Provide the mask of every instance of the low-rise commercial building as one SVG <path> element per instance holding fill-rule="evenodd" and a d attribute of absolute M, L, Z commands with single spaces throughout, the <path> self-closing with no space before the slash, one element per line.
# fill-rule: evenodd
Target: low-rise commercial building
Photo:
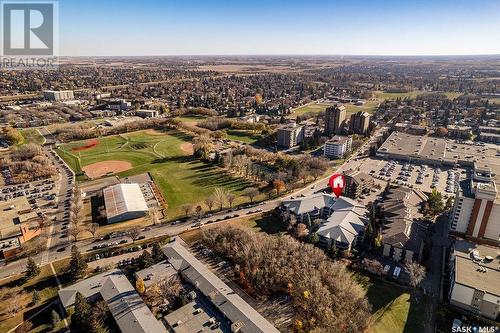
<path fill-rule="evenodd" d="M 449 125 L 447 127 L 448 133 L 448 137 L 453 138 L 468 140 L 472 137 L 472 128 L 469 126 Z"/>
<path fill-rule="evenodd" d="M 351 152 L 352 142 L 352 137 L 348 136 L 334 136 L 333 138 L 325 143 L 324 150 L 324 156 L 331 158 L 342 158 Z"/>
<path fill-rule="evenodd" d="M 159 115 L 159 111 L 155 110 L 140 109 L 135 111 L 136 115 L 142 118 L 157 118 Z"/>

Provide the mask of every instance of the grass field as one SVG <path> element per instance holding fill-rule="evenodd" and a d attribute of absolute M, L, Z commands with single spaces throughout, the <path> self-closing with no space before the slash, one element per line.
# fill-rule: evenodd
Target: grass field
<path fill-rule="evenodd" d="M 410 300 L 410 295 L 407 289 L 402 287 L 377 278 L 369 278 L 364 275 L 362 284 L 367 288 L 367 296 L 369 301 L 372 306 L 372 320 L 368 330 L 369 333 L 383 333 L 387 332 L 396 333 L 418 333 L 424 331 L 426 321 L 430 320 L 428 310 L 430 306 L 427 299 L 421 299 L 419 305 Z"/>
<path fill-rule="evenodd" d="M 226 130 L 226 135 L 228 139 L 233 140 L 240 141 L 248 144 L 252 144 L 261 139 L 263 135 L 253 133 L 252 131 L 240 130 Z"/>
<path fill-rule="evenodd" d="M 300 107 L 294 110 L 292 114 L 293 116 L 306 114 L 307 113 L 319 113 L 325 111 L 326 109 L 329 105 L 327 104 L 319 104 L 311 103 Z"/>
<path fill-rule="evenodd" d="M 386 99 L 394 99 L 401 98 L 399 99 L 410 98 L 414 99 L 419 95 L 424 94 L 429 92 L 417 91 L 412 91 L 410 92 L 395 93 L 383 92 L 375 92 L 375 97 L 381 101 L 385 100 Z M 453 99 L 463 94 L 457 92 L 445 92 L 444 94 L 450 99 Z"/>
<path fill-rule="evenodd" d="M 34 144 L 42 145 L 45 141 L 44 137 L 37 130 L 33 128 L 28 128 L 30 129 L 21 129 L 20 132 L 24 139 L 22 143 L 20 144 L 36 143 Z"/>
<path fill-rule="evenodd" d="M 149 172 L 161 190 L 168 204 L 168 217 L 173 218 L 182 215 L 181 205 L 188 203 L 200 203 L 213 192 L 216 187 L 221 187 L 238 195 L 251 184 L 244 180 L 231 177 L 214 166 L 200 161 L 192 156 L 188 156 L 180 149 L 180 145 L 186 142 L 191 142 L 191 137 L 179 132 L 163 133 L 150 130 L 100 138 L 97 145 L 89 149 L 77 151 L 72 149 L 86 145 L 86 141 L 74 142 L 60 146 L 57 150 L 60 155 L 76 173 L 84 166 L 101 161 L 112 160 L 120 160 L 130 162 L 133 168 L 117 175 L 123 177 Z M 235 204 L 245 201 L 246 199 L 239 197 Z"/>

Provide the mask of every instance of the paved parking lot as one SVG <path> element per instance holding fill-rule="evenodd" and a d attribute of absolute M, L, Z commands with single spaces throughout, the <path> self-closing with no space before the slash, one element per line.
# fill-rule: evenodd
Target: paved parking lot
<path fill-rule="evenodd" d="M 391 160 L 385 160 L 373 158 L 367 158 L 359 167 L 360 171 L 364 172 L 371 175 L 376 179 L 385 182 L 390 181 L 393 183 L 419 189 L 425 192 L 431 192 L 433 188 L 448 196 L 453 196 L 459 180 L 464 180 L 467 176 L 467 170 L 463 168 L 450 168 L 427 165 Z"/>

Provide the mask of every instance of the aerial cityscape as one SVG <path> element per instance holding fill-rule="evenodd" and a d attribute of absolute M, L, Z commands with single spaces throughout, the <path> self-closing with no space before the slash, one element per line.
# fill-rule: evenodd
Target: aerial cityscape
<path fill-rule="evenodd" d="M 399 2 L 388 0 L 340 2 L 336 1 L 164 1 L 2 0 L 0 82 L 0 332 L 181 333 L 213 332 L 232 333 L 286 332 L 303 333 L 500 332 L 500 2 L 492 0 Z"/>

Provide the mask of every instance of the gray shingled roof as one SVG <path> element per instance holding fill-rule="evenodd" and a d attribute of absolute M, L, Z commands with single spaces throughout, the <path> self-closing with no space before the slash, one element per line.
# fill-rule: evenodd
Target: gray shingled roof
<path fill-rule="evenodd" d="M 115 269 L 90 277 L 58 291 L 61 303 L 66 308 L 74 305 L 76 292 L 80 292 L 85 298 L 94 297 L 99 294 L 107 304 L 122 333 L 149 333 L 166 332 L 166 328 L 153 315 L 121 270 Z"/>
<path fill-rule="evenodd" d="M 228 318 L 233 324 L 238 322 L 242 324 L 240 333 L 271 333 L 273 332 L 278 333 L 279 331 L 261 315 L 221 280 L 209 269 L 192 255 L 187 249 L 177 242 L 172 242 L 163 248 L 163 251 L 167 257 L 169 262 L 175 267 L 180 269 L 180 273 L 185 280 L 194 286 L 211 301 L 214 306 Z"/>

